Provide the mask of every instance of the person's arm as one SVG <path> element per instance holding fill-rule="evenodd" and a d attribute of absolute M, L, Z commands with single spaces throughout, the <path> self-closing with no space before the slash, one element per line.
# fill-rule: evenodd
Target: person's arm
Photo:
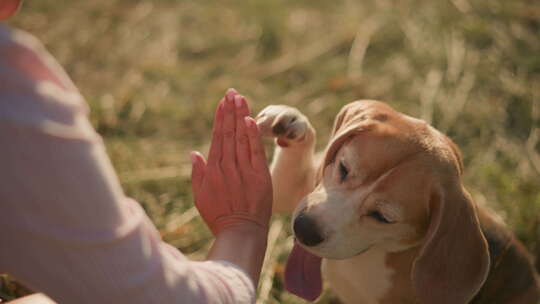
<path fill-rule="evenodd" d="M 216 236 L 216 239 L 207 257 L 208 260 L 220 260 L 229 262 L 245 270 L 253 281 L 255 286 L 257 286 L 261 269 L 266 251 L 267 239 L 268 230 L 261 229 L 258 225 L 251 224 L 247 224 L 242 226 L 233 227 L 225 230 Z"/>
<path fill-rule="evenodd" d="M 101 140 L 88 121 L 86 104 L 58 65 L 35 39 L 17 31 L 9 31 L 0 25 L 0 148 L 0 198 L 2 213 L 0 235 L 0 273 L 9 273 L 33 290 L 42 292 L 59 303 L 89 304 L 94 303 L 252 303 L 255 299 L 255 287 L 252 281 L 244 272 L 247 268 L 220 261 L 193 262 L 161 240 L 159 234 L 140 206 L 124 195 Z"/>
<path fill-rule="evenodd" d="M 212 142 L 207 163 L 200 153 L 192 153 L 193 166 L 192 181 L 196 205 L 205 221 L 216 236 L 216 240 L 207 259 L 228 261 L 245 270 L 257 285 L 266 248 L 268 224 L 272 206 L 272 185 L 259 130 L 254 120 L 249 117 L 249 110 L 246 100 L 231 88 L 220 103 L 216 112 Z"/>

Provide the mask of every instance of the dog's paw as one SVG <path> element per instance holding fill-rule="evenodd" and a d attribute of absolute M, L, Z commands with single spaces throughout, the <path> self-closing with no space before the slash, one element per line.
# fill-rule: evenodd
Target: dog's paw
<path fill-rule="evenodd" d="M 256 117 L 257 124 L 263 136 L 275 137 L 277 144 L 283 147 L 287 147 L 291 145 L 313 142 L 315 132 L 308 120 L 302 113 L 295 108 L 282 105 L 271 105 L 262 110 Z"/>

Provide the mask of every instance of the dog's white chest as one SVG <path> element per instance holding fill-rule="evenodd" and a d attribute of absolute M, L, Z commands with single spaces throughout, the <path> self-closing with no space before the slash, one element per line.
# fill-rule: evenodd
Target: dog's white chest
<path fill-rule="evenodd" d="M 394 271 L 386 266 L 385 261 L 386 254 L 383 251 L 372 249 L 354 258 L 342 260 L 323 260 L 323 268 L 324 276 L 330 285 L 332 291 L 346 304 L 378 304 L 392 286 L 391 278 Z"/>

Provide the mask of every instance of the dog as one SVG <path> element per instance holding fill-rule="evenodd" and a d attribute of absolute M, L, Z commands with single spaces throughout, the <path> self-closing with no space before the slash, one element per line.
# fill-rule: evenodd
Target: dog
<path fill-rule="evenodd" d="M 315 131 L 306 117 L 296 109 L 281 105 L 267 106 L 256 118 L 262 135 L 275 137 L 277 142 L 271 167 L 274 190 L 274 213 L 292 213 L 292 226 L 295 242 L 285 270 L 285 288 L 303 299 L 314 301 L 321 295 L 323 276 L 336 296 L 344 303 L 421 303 L 425 304 L 504 303 L 537 304 L 540 298 L 540 281 L 532 262 L 532 256 L 488 207 L 476 205 L 462 183 L 463 165 L 458 147 L 447 137 L 425 122 L 398 112 L 385 103 L 369 100 L 361 100 L 346 105 L 336 116 L 330 141 L 320 159 L 315 154 Z"/>

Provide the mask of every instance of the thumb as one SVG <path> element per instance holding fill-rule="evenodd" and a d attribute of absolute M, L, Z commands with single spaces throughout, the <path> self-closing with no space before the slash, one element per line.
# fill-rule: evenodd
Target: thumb
<path fill-rule="evenodd" d="M 194 151 L 190 153 L 190 157 L 192 162 L 192 172 L 191 176 L 192 182 L 192 186 L 194 193 L 198 189 L 202 182 L 204 177 L 204 173 L 206 166 L 206 162 L 204 158 L 199 152 Z"/>

